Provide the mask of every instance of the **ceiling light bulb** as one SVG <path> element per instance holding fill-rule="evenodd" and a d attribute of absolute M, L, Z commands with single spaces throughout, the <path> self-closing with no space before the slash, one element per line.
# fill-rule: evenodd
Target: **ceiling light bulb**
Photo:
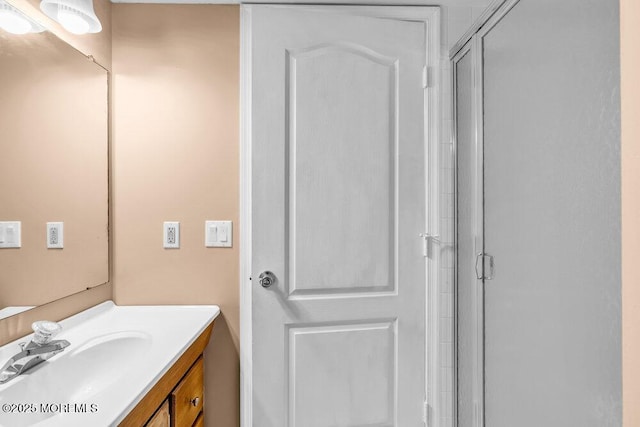
<path fill-rule="evenodd" d="M 85 34 L 89 31 L 90 25 L 82 16 L 69 10 L 58 10 L 58 22 L 68 31 L 74 34 L 80 35 Z"/>
<path fill-rule="evenodd" d="M 102 26 L 93 8 L 93 0 L 41 0 L 40 7 L 43 12 L 49 17 L 61 24 L 66 30 L 74 34 L 98 33 L 102 30 Z"/>
<path fill-rule="evenodd" d="M 20 15 L 20 14 L 9 9 L 0 9 L 0 28 L 4 29 L 4 30 L 13 34 L 25 34 L 30 32 L 32 28 L 31 23 L 24 17 Z"/>

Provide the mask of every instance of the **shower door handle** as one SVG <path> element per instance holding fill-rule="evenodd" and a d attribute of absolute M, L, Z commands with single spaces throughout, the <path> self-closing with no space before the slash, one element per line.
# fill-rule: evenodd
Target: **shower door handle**
<path fill-rule="evenodd" d="M 490 255 L 486 253 L 478 253 L 476 257 L 476 263 L 475 268 L 476 272 L 476 276 L 478 280 L 491 280 L 494 278 L 495 270 L 494 256 Z M 488 275 L 485 274 L 487 265 L 488 260 Z"/>

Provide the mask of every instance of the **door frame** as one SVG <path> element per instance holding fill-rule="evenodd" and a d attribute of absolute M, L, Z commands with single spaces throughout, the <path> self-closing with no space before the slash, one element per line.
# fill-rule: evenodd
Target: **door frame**
<path fill-rule="evenodd" d="M 251 25 L 252 10 L 256 7 L 271 7 L 294 8 L 305 11 L 334 12 L 381 18 L 423 22 L 426 27 L 426 62 L 425 77 L 427 88 L 425 92 L 425 157 L 426 221 L 424 233 L 428 236 L 439 236 L 440 161 L 439 144 L 441 122 L 440 93 L 442 86 L 440 82 L 441 59 L 440 48 L 440 8 L 433 6 L 308 5 L 256 4 L 241 4 L 240 41 L 240 222 L 241 226 L 240 241 L 240 412 L 242 427 L 253 427 L 252 398 L 253 389 L 252 340 L 252 284 L 251 277 L 252 225 L 251 221 L 252 203 L 252 124 Z M 439 304 L 438 291 L 439 269 L 439 251 L 432 249 L 437 239 L 425 240 L 425 251 L 428 255 L 425 264 L 427 295 L 425 303 L 426 335 L 425 344 L 426 348 L 425 409 L 425 422 L 437 419 L 440 406 L 438 375 L 440 357 L 439 346 Z"/>

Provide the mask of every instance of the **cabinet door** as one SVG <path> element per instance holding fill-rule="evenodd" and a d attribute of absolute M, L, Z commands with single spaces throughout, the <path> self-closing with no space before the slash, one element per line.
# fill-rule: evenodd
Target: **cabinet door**
<path fill-rule="evenodd" d="M 170 427 L 169 401 L 167 399 L 163 404 L 149 421 L 147 422 L 146 427 Z"/>
<path fill-rule="evenodd" d="M 193 427 L 204 427 L 204 415 L 205 414 L 201 413 L 196 420 L 193 425 Z"/>
<path fill-rule="evenodd" d="M 191 427 L 196 419 L 203 409 L 203 360 L 201 356 L 171 394 L 171 408 L 172 426 L 177 427 Z"/>

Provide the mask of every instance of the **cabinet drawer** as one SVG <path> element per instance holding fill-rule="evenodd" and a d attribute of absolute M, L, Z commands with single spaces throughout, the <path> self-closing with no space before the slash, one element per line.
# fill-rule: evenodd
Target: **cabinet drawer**
<path fill-rule="evenodd" d="M 202 412 L 198 417 L 193 425 L 193 427 L 204 427 L 204 415 Z"/>
<path fill-rule="evenodd" d="M 201 356 L 191 368 L 171 394 L 171 412 L 172 426 L 179 427 L 191 427 L 203 408 L 203 359 Z"/>

